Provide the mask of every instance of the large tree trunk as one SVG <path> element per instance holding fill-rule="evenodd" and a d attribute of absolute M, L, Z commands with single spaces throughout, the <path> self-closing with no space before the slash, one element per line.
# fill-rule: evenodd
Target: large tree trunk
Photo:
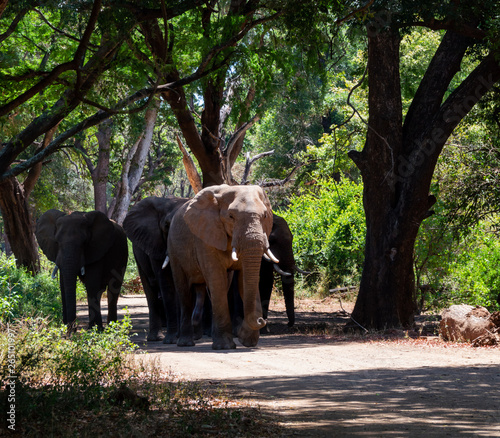
<path fill-rule="evenodd" d="M 367 328 L 406 327 L 412 324 L 415 310 L 413 299 L 415 284 L 413 268 L 413 255 L 414 245 L 420 224 L 429 214 L 435 199 L 429 192 L 435 165 L 445 143 L 452 131 L 473 106 L 500 78 L 500 68 L 493 55 L 488 55 L 460 86 L 443 102 L 444 96 L 453 77 L 460 68 L 460 63 L 471 40 L 452 31 L 447 31 L 423 78 L 403 123 L 399 75 L 399 33 L 390 29 L 368 35 L 369 119 L 366 142 L 361 152 L 351 151 L 349 155 L 361 171 L 364 186 L 363 199 L 367 225 L 364 264 L 359 293 L 352 316 L 357 323 Z"/>
<path fill-rule="evenodd" d="M 0 183 L 0 208 L 5 226 L 5 232 L 7 236 L 13 252 L 16 258 L 16 263 L 18 267 L 23 266 L 33 273 L 37 273 L 40 269 L 38 252 L 32 223 L 27 201 L 23 187 L 15 178 L 10 178 Z"/>
<path fill-rule="evenodd" d="M 409 325 L 412 321 L 414 311 L 412 301 L 414 282 L 412 273 L 413 247 L 420 220 L 412 220 L 410 224 L 403 224 L 411 205 L 407 203 L 399 204 L 398 199 L 408 197 L 407 193 L 397 193 L 393 176 L 394 158 L 402 152 L 402 111 L 399 74 L 399 36 L 397 32 L 378 33 L 370 38 L 369 49 L 369 102 L 370 118 L 365 147 L 358 157 L 351 153 L 352 157 L 361 169 L 364 187 L 363 197 L 367 228 L 364 265 L 359 295 L 352 317 L 363 325 L 379 328 L 386 326 Z M 385 66 L 384 70 L 374 68 L 377 62 Z"/>
<path fill-rule="evenodd" d="M 30 169 L 24 183 L 21 185 L 15 177 L 9 178 L 0 185 L 0 208 L 5 226 L 5 233 L 11 249 L 16 258 L 17 266 L 24 266 L 31 272 L 35 274 L 39 272 L 40 266 L 37 243 L 34 234 L 34 229 L 32 217 L 29 209 L 28 202 L 29 197 L 39 178 L 42 170 L 42 163 L 38 163 Z M 46 147 L 52 139 L 58 125 L 56 125 L 45 134 L 42 144 L 42 149 Z"/>

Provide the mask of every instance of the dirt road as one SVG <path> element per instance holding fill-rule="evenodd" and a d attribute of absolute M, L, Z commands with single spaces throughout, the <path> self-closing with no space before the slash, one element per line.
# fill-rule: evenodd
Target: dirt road
<path fill-rule="evenodd" d="M 286 436 L 365 437 L 477 437 L 500 437 L 500 348 L 475 348 L 446 343 L 433 336 L 415 340 L 395 335 L 388 339 L 332 334 L 331 326 L 343 316 L 336 300 L 318 301 L 305 300 L 298 303 L 296 333 L 288 333 L 283 306 L 278 300 L 272 304 L 269 320 L 272 333 L 261 337 L 257 348 L 238 347 L 231 351 L 212 351 L 210 339 L 204 338 L 194 347 L 185 348 L 159 343 L 144 343 L 147 320 L 147 310 L 145 297 L 120 297 L 120 314 L 126 305 L 132 317 L 139 345 L 160 361 L 162 367 L 180 373 L 184 378 L 225 382 L 236 395 L 254 400 L 264 409 L 272 411 L 289 432 Z"/>

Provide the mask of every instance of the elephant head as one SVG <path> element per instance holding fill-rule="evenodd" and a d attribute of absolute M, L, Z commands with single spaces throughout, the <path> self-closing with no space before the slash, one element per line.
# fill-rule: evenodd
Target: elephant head
<path fill-rule="evenodd" d="M 149 197 L 142 200 L 129 211 L 124 221 L 123 226 L 128 238 L 138 247 L 149 256 L 158 259 L 165 259 L 167 251 L 167 241 L 170 224 L 173 216 L 179 207 L 186 203 L 190 199 L 170 196 L 165 198 L 155 197 Z"/>
<path fill-rule="evenodd" d="M 202 268 L 206 279 L 214 278 L 211 271 L 220 270 L 226 275 L 227 270 L 240 270 L 240 292 L 242 296 L 245 317 L 238 336 L 243 345 L 254 346 L 258 340 L 259 331 L 266 323 L 262 316 L 259 294 L 259 273 L 262 256 L 266 251 L 275 262 L 279 261 L 269 251 L 269 243 L 268 238 L 272 228 L 272 212 L 270 203 L 264 191 L 259 186 L 235 186 L 222 185 L 204 188 L 187 205 L 183 218 L 193 235 L 200 239 L 208 249 L 202 253 L 208 257 L 213 257 L 213 260 L 201 260 Z M 222 287 L 215 283 L 211 284 L 207 281 L 211 294 L 221 294 L 226 301 L 224 314 L 227 307 L 227 298 L 228 284 L 224 283 L 224 290 L 217 291 L 213 289 Z M 220 319 L 230 323 L 230 316 L 220 313 Z M 217 319 L 217 305 L 212 298 L 214 309 L 214 318 Z M 208 251 L 210 247 L 220 252 Z M 231 348 L 224 345 L 222 348 Z"/>
<path fill-rule="evenodd" d="M 63 308 L 63 319 L 65 324 L 72 324 L 76 319 L 76 282 L 78 277 L 86 279 L 86 267 L 103 259 L 116 239 L 116 231 L 115 226 L 104 213 L 98 211 L 84 212 L 74 212 L 68 215 L 60 211 L 53 209 L 44 213 L 37 222 L 36 233 L 37 239 L 42 250 L 50 261 L 55 262 L 60 272 L 60 280 Z M 96 277 L 93 287 L 96 291 L 101 287 L 101 279 Z M 97 322 L 90 316 L 90 325 L 100 322 L 100 309 Z M 87 287 L 87 293 L 89 294 L 88 285 L 89 281 L 84 281 Z M 125 243 L 124 251 L 126 252 L 126 239 L 124 235 Z M 93 276 L 89 280 L 94 280 Z"/>

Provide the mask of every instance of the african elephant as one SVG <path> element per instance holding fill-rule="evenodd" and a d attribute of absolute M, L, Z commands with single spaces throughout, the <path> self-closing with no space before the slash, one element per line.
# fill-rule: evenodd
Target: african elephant
<path fill-rule="evenodd" d="M 109 220 L 105 214 L 99 211 L 81 212 L 74 212 L 68 215 L 56 209 L 50 209 L 39 218 L 36 228 L 36 236 L 40 247 L 50 261 L 55 262 L 60 272 L 60 282 L 63 310 L 63 322 L 71 326 L 76 319 L 76 282 L 78 277 L 84 283 L 87 293 L 89 317 L 89 327 L 96 325 L 102 329 L 102 317 L 100 307 L 101 294 L 107 289 L 108 294 L 108 322 L 117 320 L 117 302 L 128 260 L 128 248 L 126 235 L 119 225 Z"/>
<path fill-rule="evenodd" d="M 176 298 L 170 266 L 163 266 L 167 253 L 167 240 L 170 223 L 174 214 L 180 206 L 187 202 L 188 198 L 169 197 L 165 198 L 153 197 L 148 197 L 136 204 L 128 213 L 124 221 L 123 226 L 128 238 L 132 241 L 134 255 L 148 304 L 149 314 L 149 331 L 147 341 L 156 341 L 161 339 L 160 333 L 164 316 L 166 315 L 167 331 L 163 339 L 163 343 L 176 343 L 178 327 L 178 316 Z"/>
<path fill-rule="evenodd" d="M 168 250 L 175 286 L 180 302 L 180 334 L 177 346 L 194 346 L 192 317 L 194 306 L 193 291 L 199 296 L 205 293 L 206 287 L 210 292 L 213 316 L 212 327 L 213 349 L 229 349 L 237 347 L 233 341 L 231 320 L 227 296 L 233 270 L 240 271 L 239 280 L 239 289 L 243 303 L 245 316 L 238 333 L 239 340 L 245 346 L 251 347 L 258 343 L 259 331 L 266 323 L 262 316 L 262 311 L 259 294 L 259 273 L 262 257 L 265 251 L 272 260 L 279 262 L 269 250 L 268 237 L 272 228 L 272 212 L 270 203 L 264 191 L 258 186 L 234 186 L 222 185 L 208 187 L 202 190 L 191 200 L 178 209 L 171 223 L 168 239 Z"/>
<path fill-rule="evenodd" d="M 263 317 L 267 320 L 269 306 L 274 280 L 274 272 L 276 271 L 281 277 L 284 298 L 289 327 L 293 326 L 295 322 L 294 299 L 295 284 L 294 275 L 294 271 L 304 272 L 297 268 L 294 257 L 292 245 L 293 237 L 286 220 L 274 213 L 272 231 L 269 239 L 270 249 L 279 261 L 278 265 L 270 260 L 264 259 L 261 266 L 259 287 L 261 300 L 263 309 Z"/>

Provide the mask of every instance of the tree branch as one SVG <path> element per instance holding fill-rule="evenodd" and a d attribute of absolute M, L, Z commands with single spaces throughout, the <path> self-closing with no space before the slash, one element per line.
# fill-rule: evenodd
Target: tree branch
<path fill-rule="evenodd" d="M 176 137 L 179 148 L 181 150 L 183 157 L 183 163 L 186 170 L 187 175 L 191 185 L 195 193 L 198 193 L 202 188 L 202 184 L 201 179 L 199 175 L 192 159 L 190 155 L 185 148 L 178 134 L 176 134 Z"/>
<path fill-rule="evenodd" d="M 272 155 L 276 151 L 272 150 L 270 151 L 264 152 L 256 155 L 252 158 L 250 158 L 250 154 L 248 153 L 247 152 L 245 167 L 241 182 L 240 184 L 243 185 L 248 184 L 248 178 L 250 171 L 251 167 L 253 163 L 262 158 L 266 156 Z"/>
<path fill-rule="evenodd" d="M 21 21 L 30 9 L 28 8 L 24 8 L 19 12 L 11 23 L 8 29 L 2 34 L 0 34 L 0 43 L 1 43 L 11 35 L 15 30 L 20 21 Z M 2 1 L 1 5 L 5 7 L 7 3 L 6 1 L 4 5 Z M 3 10 L 2 8 L 0 11 L 0 17 L 1 17 Z"/>

